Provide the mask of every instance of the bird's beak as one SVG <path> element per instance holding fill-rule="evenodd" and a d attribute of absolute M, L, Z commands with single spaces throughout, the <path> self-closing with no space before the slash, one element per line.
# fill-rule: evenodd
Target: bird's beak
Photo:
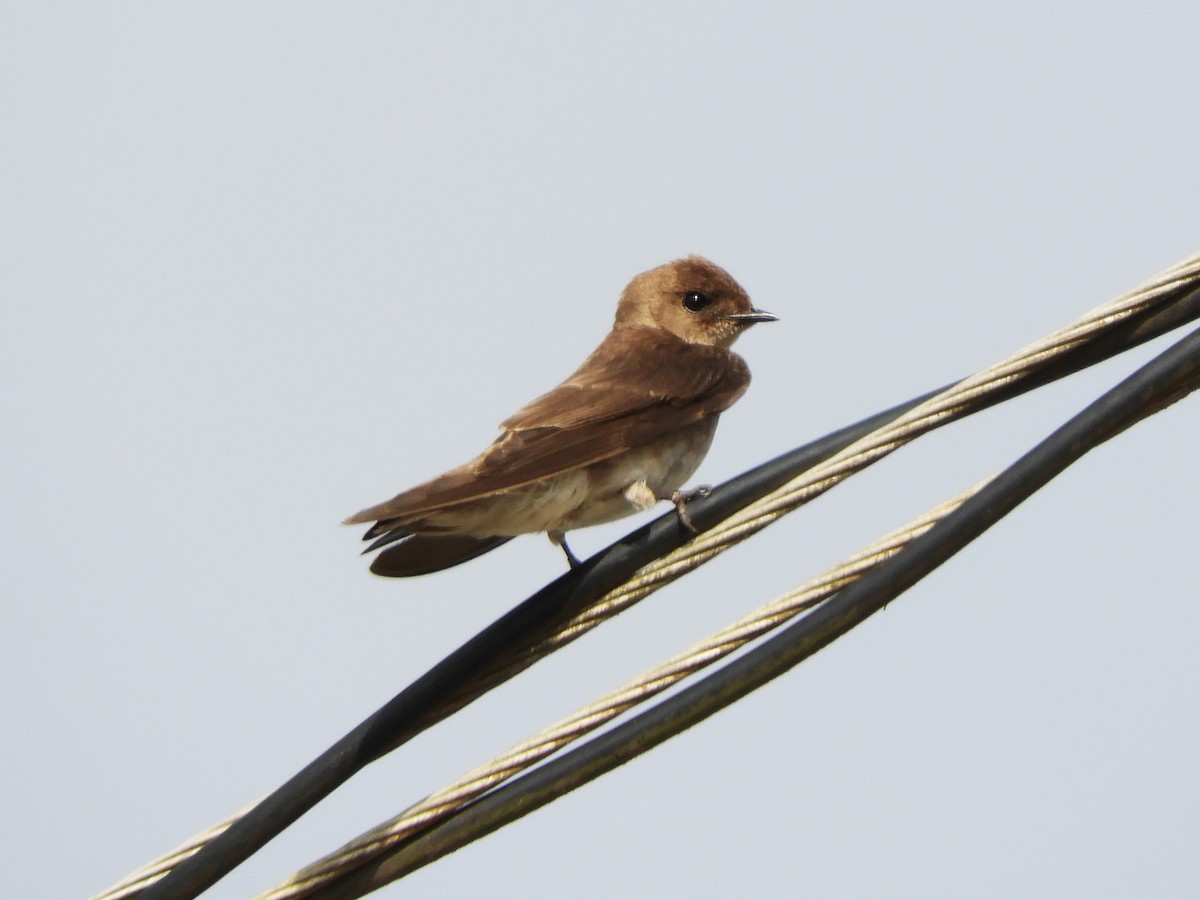
<path fill-rule="evenodd" d="M 724 318 L 747 324 L 751 324 L 759 322 L 765 322 L 778 321 L 778 317 L 771 313 L 755 308 L 751 308 L 750 312 L 729 314 Z"/>

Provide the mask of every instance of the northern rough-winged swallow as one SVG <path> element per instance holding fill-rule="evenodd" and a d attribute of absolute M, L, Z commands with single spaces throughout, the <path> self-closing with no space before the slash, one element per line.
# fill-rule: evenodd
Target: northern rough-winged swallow
<path fill-rule="evenodd" d="M 501 436 L 476 459 L 348 518 L 346 524 L 374 522 L 363 540 L 376 539 L 366 552 L 399 542 L 380 553 L 369 568 L 378 575 L 398 577 L 431 573 L 471 559 L 521 534 L 545 531 L 564 550 L 572 567 L 579 564 L 564 541 L 567 530 L 614 520 L 666 500 L 674 501 L 682 525 L 692 528 L 684 504 L 689 494 L 678 489 L 700 464 L 710 445 L 719 415 L 744 393 L 751 378 L 745 361 L 727 348 L 752 323 L 776 320 L 775 315 L 753 308 L 747 294 L 727 272 L 702 257 L 690 256 L 637 275 L 621 294 L 612 331 L 571 377 L 503 422 Z"/>

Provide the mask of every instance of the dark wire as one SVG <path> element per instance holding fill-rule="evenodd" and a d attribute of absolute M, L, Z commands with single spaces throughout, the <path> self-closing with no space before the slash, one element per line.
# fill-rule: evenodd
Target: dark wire
<path fill-rule="evenodd" d="M 496 675 L 598 598 L 624 582 L 640 568 L 690 540 L 672 511 L 621 539 L 529 597 L 434 666 L 188 859 L 139 895 L 146 900 L 195 897 L 223 877 L 362 768 L 470 702 L 498 683 Z M 938 389 L 837 431 L 761 465 L 713 489 L 711 495 L 688 502 L 690 518 L 701 531 L 708 528 L 937 393 Z M 989 400 L 973 412 L 1078 371 L 1160 335 L 1200 316 L 1200 289 L 1178 290 L 1174 299 L 1165 294 L 1156 312 L 1134 316 Z"/>
<path fill-rule="evenodd" d="M 807 615 L 712 674 L 596 738 L 507 783 L 408 840 L 398 844 L 341 879 L 308 895 L 316 900 L 342 900 L 359 897 L 437 859 L 533 811 L 581 785 L 635 758 L 781 675 L 875 613 L 975 539 L 1090 450 L 1200 387 L 1200 332 L 1196 330 L 1088 406 L 920 537 Z"/>

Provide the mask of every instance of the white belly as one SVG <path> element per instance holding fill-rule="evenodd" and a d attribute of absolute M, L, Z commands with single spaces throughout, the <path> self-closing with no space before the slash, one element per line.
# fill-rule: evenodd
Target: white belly
<path fill-rule="evenodd" d="M 585 501 L 555 522 L 549 523 L 544 531 L 565 531 L 611 521 L 641 510 L 626 495 L 627 488 L 638 482 L 644 482 L 653 493 L 659 496 L 667 495 L 681 487 L 701 463 L 711 443 L 716 424 L 716 416 L 639 449 L 628 451 L 620 456 L 586 468 L 589 485 Z"/>

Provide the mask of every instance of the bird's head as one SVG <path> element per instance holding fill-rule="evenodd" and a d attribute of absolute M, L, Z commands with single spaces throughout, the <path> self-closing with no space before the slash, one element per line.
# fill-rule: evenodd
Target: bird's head
<path fill-rule="evenodd" d="M 753 307 L 745 290 L 723 269 L 702 257 L 690 256 L 644 272 L 634 278 L 623 292 L 617 309 L 615 325 L 653 327 L 665 330 L 690 343 L 729 347 L 740 333 L 756 322 L 775 321 L 777 316 Z"/>

